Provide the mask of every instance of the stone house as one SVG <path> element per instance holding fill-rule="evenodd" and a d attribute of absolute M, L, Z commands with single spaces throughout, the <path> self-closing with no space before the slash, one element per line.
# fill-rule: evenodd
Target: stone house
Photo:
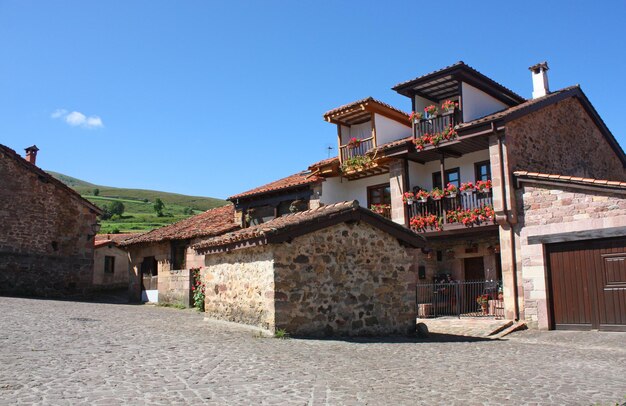
<path fill-rule="evenodd" d="M 97 217 L 102 211 L 64 184 L 36 166 L 37 146 L 26 148 L 26 159 L 20 156 L 10 148 L 0 144 L 0 294 L 11 295 L 29 295 L 51 297 L 82 297 L 90 294 L 93 282 L 94 237 L 98 230 Z"/>
<path fill-rule="evenodd" d="M 419 284 L 428 285 L 445 275 L 468 286 L 476 280 L 481 291 L 466 295 L 464 306 L 472 307 L 483 294 L 500 303 L 503 318 L 525 320 L 532 326 L 542 328 L 582 328 L 625 329 L 626 275 L 619 256 L 606 261 L 606 244 L 623 244 L 626 238 L 620 212 L 621 182 L 626 181 L 626 155 L 579 86 L 549 91 L 546 62 L 530 67 L 533 88 L 532 99 L 526 99 L 462 62 L 393 86 L 393 90 L 411 99 L 412 115 L 369 97 L 325 112 L 324 119 L 337 127 L 338 156 L 312 164 L 306 171 L 230 198 L 242 227 L 273 221 L 288 210 L 297 211 L 354 200 L 427 239 L 425 249 L 408 249 Z M 561 270 L 545 256 L 558 249 L 567 249 L 568 261 L 579 255 L 574 240 L 599 248 L 590 255 L 602 265 L 579 272 L 578 279 L 598 275 L 599 280 L 589 279 L 589 288 L 571 293 L 556 273 L 570 274 L 574 266 L 571 262 Z M 609 291 L 614 293 L 601 299 L 610 308 L 598 309 L 598 297 Z M 577 316 L 562 311 L 555 301 L 567 298 L 566 308 Z M 262 207 L 262 216 L 249 215 L 248 209 Z M 601 309 L 614 318 L 602 322 Z M 609 223 L 610 231 L 601 231 Z M 422 305 L 434 299 L 426 298 Z"/>
<path fill-rule="evenodd" d="M 107 290 L 128 289 L 130 268 L 130 263 L 128 253 L 117 245 L 127 239 L 138 236 L 140 233 L 123 233 L 121 234 L 99 234 L 95 236 L 94 251 L 94 262 L 93 283 L 94 289 L 101 290 Z"/>
<path fill-rule="evenodd" d="M 292 334 L 309 336 L 334 335 L 404 334 L 414 330 L 416 314 L 414 301 L 415 275 L 407 248 L 423 247 L 424 239 L 406 228 L 359 206 L 357 202 L 344 202 L 281 216 L 263 223 L 208 239 L 193 246 L 199 253 L 207 254 L 202 274 L 206 289 L 205 311 L 209 317 L 257 326 L 273 332 L 277 329 L 285 329 Z"/>
<path fill-rule="evenodd" d="M 208 238 L 240 228 L 234 221 L 235 216 L 233 206 L 229 205 L 213 209 L 158 229 L 125 240 L 119 243 L 119 247 L 128 252 L 130 267 L 129 295 L 131 301 L 146 301 L 164 303 L 177 303 L 189 306 L 191 299 L 190 293 L 192 280 L 191 269 L 203 267 L 204 263 L 204 256 L 197 253 L 191 246 Z"/>

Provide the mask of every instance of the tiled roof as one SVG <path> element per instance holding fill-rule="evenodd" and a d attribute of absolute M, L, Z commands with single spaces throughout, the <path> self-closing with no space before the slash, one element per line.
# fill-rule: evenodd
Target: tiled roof
<path fill-rule="evenodd" d="M 404 240 L 414 246 L 421 246 L 424 240 L 419 236 L 408 229 L 366 209 L 359 206 L 358 201 L 347 201 L 319 207 L 301 212 L 282 216 L 262 224 L 232 232 L 207 240 L 193 246 L 194 249 L 201 251 L 210 251 L 219 247 L 235 244 L 241 244 L 251 240 L 258 241 L 262 244 L 282 242 L 279 236 L 283 236 L 288 233 L 292 236 L 302 235 L 333 224 L 350 220 L 362 220 L 378 226 Z"/>
<path fill-rule="evenodd" d="M 537 172 L 519 171 L 515 171 L 514 175 L 519 178 L 561 182 L 566 183 L 571 183 L 604 187 L 626 189 L 626 182 L 605 180 L 590 178 L 586 178 L 574 176 L 541 173 Z"/>
<path fill-rule="evenodd" d="M 324 113 L 324 117 L 335 114 L 344 110 L 352 108 L 362 104 L 370 103 L 374 103 L 385 107 L 407 116 L 407 121 L 409 117 L 409 114 L 399 109 L 381 101 L 377 100 L 370 96 L 366 98 L 355 101 L 338 107 L 328 111 Z"/>
<path fill-rule="evenodd" d="M 27 161 L 13 150 L 5 145 L 0 144 L 0 152 L 4 152 L 5 155 L 15 160 L 19 165 L 35 174 L 47 182 L 52 184 L 64 192 L 70 194 L 82 204 L 90 208 L 98 214 L 102 214 L 102 210 L 97 206 L 85 199 L 78 193 L 71 188 L 41 169 L 37 166 Z"/>
<path fill-rule="evenodd" d="M 239 225 L 235 224 L 234 217 L 234 206 L 231 204 L 210 210 L 205 212 L 177 222 L 167 226 L 159 228 L 132 238 L 123 241 L 118 244 L 121 246 L 125 246 L 144 243 L 152 243 L 173 240 L 181 240 L 201 237 L 214 236 L 238 229 Z"/>
<path fill-rule="evenodd" d="M 116 234 L 96 234 L 95 239 L 94 245 L 96 248 L 110 244 L 114 244 L 116 245 L 121 242 L 127 239 L 133 238 L 142 234 L 140 233 L 120 233 Z"/>
<path fill-rule="evenodd" d="M 280 179 L 264 185 L 247 191 L 230 197 L 226 200 L 233 200 L 246 197 L 246 198 L 276 191 L 312 184 L 319 182 L 322 179 L 316 175 L 311 174 L 309 171 L 305 171 Z"/>
<path fill-rule="evenodd" d="M 319 167 L 336 163 L 338 164 L 340 159 L 336 156 L 322 160 L 310 165 L 308 169 L 312 170 Z"/>

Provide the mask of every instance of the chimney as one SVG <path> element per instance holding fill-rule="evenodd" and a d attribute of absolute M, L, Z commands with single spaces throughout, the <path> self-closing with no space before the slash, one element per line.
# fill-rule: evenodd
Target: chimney
<path fill-rule="evenodd" d="M 548 76 L 547 78 L 548 65 L 546 61 L 545 61 L 529 67 L 532 75 L 533 87 L 532 98 L 535 99 L 546 95 L 549 93 Z"/>
<path fill-rule="evenodd" d="M 34 165 L 35 165 L 36 161 L 37 151 L 39 150 L 36 145 L 31 146 L 25 149 L 26 153 L 25 159 L 30 163 Z"/>

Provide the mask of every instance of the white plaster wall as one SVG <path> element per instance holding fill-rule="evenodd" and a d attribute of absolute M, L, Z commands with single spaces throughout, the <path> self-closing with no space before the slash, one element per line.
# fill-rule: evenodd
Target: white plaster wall
<path fill-rule="evenodd" d="M 358 200 L 361 207 L 367 207 L 367 187 L 387 183 L 389 182 L 389 174 L 383 174 L 358 180 L 348 181 L 347 179 L 339 177 L 331 178 L 322 183 L 322 194 L 320 201 L 324 204 L 329 204 L 351 200 Z"/>
<path fill-rule="evenodd" d="M 463 121 L 465 122 L 485 116 L 508 107 L 507 105 L 490 96 L 476 88 L 462 81 L 462 95 Z"/>
<path fill-rule="evenodd" d="M 459 167 L 461 182 L 475 182 L 475 177 L 474 164 L 478 162 L 489 160 L 489 150 L 485 149 L 477 152 L 466 154 L 459 158 L 445 158 L 445 166 L 446 170 Z M 432 181 L 432 173 L 440 171 L 440 165 L 439 160 L 425 163 L 424 165 L 412 162 L 409 162 L 409 180 L 411 188 L 419 186 L 428 190 L 431 190 L 433 186 Z"/>
<path fill-rule="evenodd" d="M 375 114 L 375 123 L 377 144 L 380 145 L 404 138 L 411 136 L 412 132 L 410 126 L 401 124 L 401 123 L 378 114 Z M 407 125 L 409 122 L 407 119 Z"/>
<path fill-rule="evenodd" d="M 372 126 L 371 120 L 364 123 L 356 125 L 352 125 L 351 127 L 342 126 L 342 140 L 341 144 L 343 145 L 347 144 L 352 137 L 363 139 L 370 138 L 372 134 L 371 124 Z"/>
<path fill-rule="evenodd" d="M 416 95 L 415 98 L 415 112 L 417 112 L 424 113 L 424 109 L 428 106 L 433 104 L 437 105 L 437 104 L 436 100 L 435 102 L 432 101 Z"/>

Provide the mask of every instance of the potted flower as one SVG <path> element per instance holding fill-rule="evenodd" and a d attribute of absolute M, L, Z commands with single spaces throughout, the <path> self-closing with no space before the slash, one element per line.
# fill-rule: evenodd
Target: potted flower
<path fill-rule="evenodd" d="M 370 209 L 375 213 L 379 214 L 384 216 L 391 208 L 391 204 L 372 204 Z"/>
<path fill-rule="evenodd" d="M 439 188 L 435 188 L 431 191 L 430 195 L 433 200 L 439 200 L 444 196 L 444 192 Z"/>
<path fill-rule="evenodd" d="M 361 143 L 362 140 L 354 137 L 350 139 L 347 145 L 349 149 L 355 149 L 359 147 Z"/>
<path fill-rule="evenodd" d="M 478 191 L 482 193 L 487 193 L 491 190 L 492 184 L 491 180 L 488 180 L 484 181 L 480 180 L 476 182 L 476 186 L 475 186 Z"/>
<path fill-rule="evenodd" d="M 414 203 L 415 197 L 414 193 L 410 192 L 405 192 L 403 195 L 403 201 L 404 203 L 410 205 Z"/>
<path fill-rule="evenodd" d="M 420 202 L 423 203 L 427 202 L 427 200 L 430 194 L 425 190 L 420 190 L 415 194 L 415 198 Z"/>
<path fill-rule="evenodd" d="M 432 118 L 437 116 L 438 112 L 438 108 L 434 105 L 431 105 L 424 108 L 425 113 L 427 113 L 429 118 Z"/>
<path fill-rule="evenodd" d="M 453 113 L 456 107 L 458 107 L 458 103 L 450 100 L 446 100 L 441 106 L 441 107 L 444 112 L 444 114 L 448 114 Z"/>
<path fill-rule="evenodd" d="M 457 187 L 453 184 L 452 183 L 448 183 L 445 189 L 446 195 L 449 198 L 455 198 L 457 195 L 458 191 Z"/>
<path fill-rule="evenodd" d="M 460 187 L 460 191 L 467 195 L 471 194 L 474 191 L 475 187 L 473 183 L 472 182 L 468 182 L 466 183 L 462 183 Z"/>
<path fill-rule="evenodd" d="M 419 112 L 412 112 L 409 118 L 411 123 L 417 123 L 421 120 L 423 119 L 423 113 Z"/>
<path fill-rule="evenodd" d="M 477 303 L 481 306 L 481 311 L 482 309 L 483 314 L 487 314 L 487 308 L 489 299 L 489 295 L 487 294 L 480 294 L 476 299 Z"/>

